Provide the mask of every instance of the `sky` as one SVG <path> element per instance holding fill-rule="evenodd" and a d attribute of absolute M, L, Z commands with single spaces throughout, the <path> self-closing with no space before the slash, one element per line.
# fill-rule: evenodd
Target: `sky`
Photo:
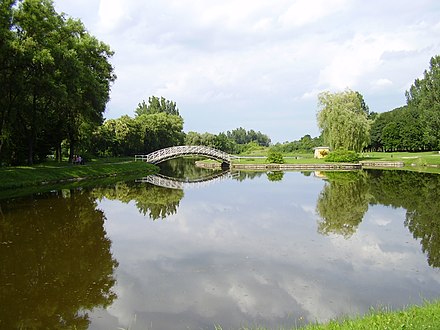
<path fill-rule="evenodd" d="M 133 116 L 137 105 L 152 96 L 162 96 L 176 103 L 185 122 L 183 130 L 218 134 L 241 127 L 268 134 L 273 143 L 297 140 L 306 134 L 319 135 L 316 119 L 318 108 L 317 95 L 322 91 L 339 92 L 348 88 L 360 92 L 371 111 L 384 112 L 406 104 L 405 92 L 417 78 L 422 77 L 432 57 L 440 54 L 440 2 L 436 0 L 270 0 L 224 0 L 220 1 L 180 0 L 143 1 L 137 0 L 54 0 L 56 10 L 83 22 L 90 33 L 110 46 L 115 53 L 111 60 L 118 78 L 112 86 L 111 95 L 105 114 L 107 119 L 128 115 Z"/>

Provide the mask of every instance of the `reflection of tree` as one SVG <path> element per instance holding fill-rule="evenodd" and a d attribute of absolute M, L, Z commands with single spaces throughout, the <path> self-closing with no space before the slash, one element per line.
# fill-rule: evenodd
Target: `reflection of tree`
<path fill-rule="evenodd" d="M 319 224 L 318 229 L 319 232 L 326 235 L 330 233 L 342 234 L 345 237 L 350 237 L 356 230 L 368 208 L 369 196 L 366 178 L 363 172 L 328 172 L 327 175 L 329 181 L 325 186 L 318 199 L 316 208 L 318 213 L 323 219 Z"/>
<path fill-rule="evenodd" d="M 244 171 L 237 171 L 239 172 L 234 172 L 233 178 L 238 181 L 241 182 L 246 180 L 249 179 L 253 180 L 253 179 L 261 177 L 261 176 L 266 173 L 261 171 L 260 172 Z"/>
<path fill-rule="evenodd" d="M 282 181 L 282 180 L 284 176 L 284 172 L 282 171 L 274 171 L 272 172 L 267 172 L 267 176 L 269 181 L 273 182 L 278 181 Z"/>
<path fill-rule="evenodd" d="M 102 188 L 97 188 L 93 190 L 92 194 L 99 199 L 106 198 L 112 200 L 118 200 L 122 202 L 127 203 L 131 201 L 135 201 L 136 206 L 143 215 L 148 215 L 152 220 L 163 219 L 172 214 L 176 213 L 181 200 L 183 198 L 184 194 L 183 190 L 171 189 L 150 185 L 141 184 L 137 185 L 125 183 L 120 183 L 112 187 Z"/>
<path fill-rule="evenodd" d="M 420 239 L 423 252 L 427 254 L 429 266 L 440 267 L 440 205 L 439 201 L 440 185 L 440 175 L 432 174 L 397 171 L 378 171 L 371 170 L 369 172 L 371 190 L 374 194 L 377 203 L 388 205 L 395 207 L 402 207 L 407 210 L 405 224 L 416 239 Z"/>
<path fill-rule="evenodd" d="M 184 158 L 172 159 L 158 165 L 161 167 L 160 173 L 163 175 L 175 178 L 192 180 L 217 174 L 223 171 L 219 169 L 208 169 L 195 166 L 195 161 L 206 159 L 205 157 L 182 157 Z"/>
<path fill-rule="evenodd" d="M 2 202 L 0 217 L 0 258 L 1 262 L 0 275 L 0 329 L 87 329 L 89 324 L 87 311 L 97 307 L 105 307 L 110 305 L 116 296 L 111 290 L 115 282 L 113 275 L 114 270 L 117 265 L 110 252 L 111 243 L 104 230 L 104 214 L 96 208 L 96 204 L 87 193 L 68 191 L 63 194 L 60 192 L 51 194 L 50 198 L 31 198 Z"/>

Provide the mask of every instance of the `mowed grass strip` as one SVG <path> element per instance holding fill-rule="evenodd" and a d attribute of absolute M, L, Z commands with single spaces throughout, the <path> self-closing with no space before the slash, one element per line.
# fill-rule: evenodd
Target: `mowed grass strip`
<path fill-rule="evenodd" d="M 56 163 L 46 163 L 41 165 L 33 166 L 4 167 L 0 168 L 0 190 L 28 187 L 38 185 L 74 181 L 74 180 L 98 178 L 119 175 L 126 175 L 136 173 L 147 175 L 157 171 L 157 167 L 153 165 L 142 162 L 126 161 L 105 163 L 100 161 L 98 162 L 91 162 L 85 165 L 73 165 L 65 163 L 60 165 Z"/>
<path fill-rule="evenodd" d="M 304 328 L 304 330 L 382 330 L 386 330 L 403 329 L 407 330 L 430 329 L 440 329 L 440 301 L 435 301 L 437 302 L 427 303 L 422 306 L 412 306 L 405 310 L 391 312 L 386 310 L 380 310 L 376 311 L 372 310 L 370 314 L 364 317 L 353 319 L 347 319 L 340 321 L 332 321 L 327 324 L 321 325 L 310 325 Z"/>
<path fill-rule="evenodd" d="M 373 310 L 365 316 L 356 318 L 349 318 L 337 320 L 333 320 L 324 324 L 310 324 L 303 327 L 295 326 L 291 328 L 280 327 L 274 328 L 281 330 L 423 330 L 429 329 L 433 330 L 440 329 L 440 301 L 428 302 L 421 306 L 413 306 L 403 310 L 395 311 L 390 311 L 386 309 Z M 269 330 L 264 327 L 241 327 L 240 330 Z M 222 327 L 217 325 L 214 329 L 218 330 L 222 330 Z"/>

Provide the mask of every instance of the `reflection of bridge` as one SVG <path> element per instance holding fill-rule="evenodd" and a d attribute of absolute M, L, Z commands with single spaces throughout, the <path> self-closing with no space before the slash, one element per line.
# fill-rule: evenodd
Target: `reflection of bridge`
<path fill-rule="evenodd" d="M 148 163 L 157 164 L 170 159 L 176 158 L 187 155 L 202 155 L 212 159 L 219 160 L 229 165 L 233 156 L 230 155 L 224 152 L 210 147 L 204 146 L 176 146 L 155 151 L 147 155 L 136 155 L 134 160 L 140 160 L 148 162 Z"/>
<path fill-rule="evenodd" d="M 168 177 L 160 174 L 152 175 L 146 177 L 135 181 L 138 183 L 149 183 L 158 186 L 166 188 L 175 189 L 179 189 L 201 187 L 205 186 L 209 184 L 223 180 L 231 177 L 231 173 L 228 171 L 196 179 L 183 179 Z"/>

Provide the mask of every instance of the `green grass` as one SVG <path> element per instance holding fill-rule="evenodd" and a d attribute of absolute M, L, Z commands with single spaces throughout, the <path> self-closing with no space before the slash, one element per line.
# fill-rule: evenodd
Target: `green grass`
<path fill-rule="evenodd" d="M 310 325 L 304 328 L 304 330 L 368 330 L 372 329 L 379 330 L 406 329 L 412 329 L 416 330 L 421 329 L 440 329 L 440 301 L 428 303 L 422 306 L 412 306 L 405 310 L 392 312 L 385 310 L 372 311 L 368 316 L 353 319 L 335 320 L 323 325 Z"/>
<path fill-rule="evenodd" d="M 283 328 L 281 327 L 274 328 L 281 330 L 332 330 L 411 330 L 440 329 L 440 301 L 434 301 L 436 302 L 426 303 L 422 306 L 412 306 L 406 309 L 397 311 L 390 311 L 385 309 L 377 310 L 373 310 L 368 314 L 362 317 L 352 318 L 346 318 L 338 320 L 333 320 L 324 324 L 312 324 L 302 327 Z M 241 330 L 267 330 L 267 328 L 261 327 L 242 327 Z M 215 330 L 222 330 L 222 326 L 216 326 Z"/>
<path fill-rule="evenodd" d="M 403 170 L 434 173 L 440 173 L 440 154 L 437 152 L 397 152 L 389 153 L 379 152 L 361 153 L 361 160 L 368 161 L 366 160 L 377 161 L 388 161 L 403 162 L 405 167 L 398 169 L 392 169 L 395 170 Z M 298 154 L 291 153 L 287 154 L 283 154 L 285 162 L 285 164 L 320 164 L 325 163 L 324 159 L 314 159 L 312 153 L 304 154 L 300 153 Z M 233 164 L 266 164 L 266 158 L 241 158 L 239 159 L 233 160 Z M 259 157 L 265 157 L 268 155 L 260 152 Z M 256 156 L 247 154 L 238 156 Z"/>
<path fill-rule="evenodd" d="M 94 179 L 121 175 L 128 175 L 136 173 L 145 174 L 156 172 L 157 168 L 153 165 L 148 164 L 144 162 L 135 162 L 131 159 L 115 159 L 93 160 L 84 165 L 73 165 L 66 162 L 59 163 L 55 162 L 48 162 L 34 166 L 0 167 L 0 190 L 15 189 L 30 187 L 40 185 L 46 185 L 64 182 L 70 182 L 85 179 Z"/>

